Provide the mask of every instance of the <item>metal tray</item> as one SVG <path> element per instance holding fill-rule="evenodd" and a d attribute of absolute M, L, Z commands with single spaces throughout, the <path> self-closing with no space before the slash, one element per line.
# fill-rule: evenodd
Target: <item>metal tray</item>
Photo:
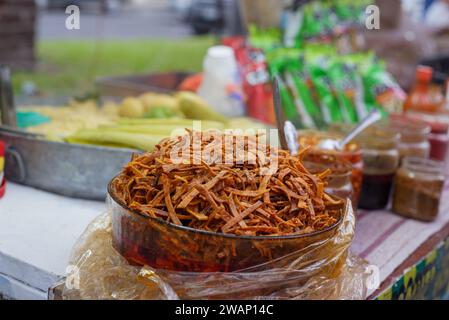
<path fill-rule="evenodd" d="M 7 180 L 66 196 L 94 200 L 104 200 L 107 193 L 107 186 L 109 182 L 131 158 L 132 154 L 140 151 L 136 150 L 73 144 L 43 140 L 36 135 L 13 129 L 0 125 L 0 139 L 6 143 L 5 158 L 5 175 Z"/>
<path fill-rule="evenodd" d="M 0 139 L 6 143 L 5 158 L 5 175 L 8 180 L 66 196 L 94 200 L 105 200 L 107 192 L 107 186 L 109 182 L 131 158 L 132 154 L 140 151 L 136 150 L 72 144 L 48 141 L 34 134 L 0 125 Z M 133 96 L 150 91 L 165 93 L 172 93 L 189 74 L 182 72 L 167 73 L 101 78 L 96 81 L 97 88 L 103 97 Z M 9 70 L 2 82 L 8 86 L 4 91 L 6 97 L 11 99 L 2 104 L 9 110 L 14 110 L 10 80 Z M 31 105 L 38 105 L 42 104 L 55 105 L 55 101 L 63 102 L 62 96 L 56 101 L 54 97 L 50 99 L 45 98 L 41 101 L 32 100 L 25 103 Z"/>
<path fill-rule="evenodd" d="M 168 73 L 147 74 L 141 75 L 133 75 L 114 77 L 104 77 L 96 79 L 95 83 L 97 89 L 101 96 L 121 97 L 138 95 L 146 92 L 173 93 L 182 82 L 185 79 L 193 73 L 183 72 L 172 72 Z"/>

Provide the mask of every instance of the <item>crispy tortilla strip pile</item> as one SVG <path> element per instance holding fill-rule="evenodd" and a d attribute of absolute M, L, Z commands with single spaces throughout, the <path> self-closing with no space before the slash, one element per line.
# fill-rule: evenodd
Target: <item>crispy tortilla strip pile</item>
<path fill-rule="evenodd" d="M 135 157 L 123 170 L 114 183 L 117 198 L 128 207 L 151 217 L 159 218 L 177 225 L 183 225 L 197 229 L 229 234 L 252 236 L 270 235 L 275 236 L 309 233 L 327 228 L 336 223 L 341 211 L 335 207 L 341 203 L 324 193 L 325 177 L 329 174 L 329 170 L 317 175 L 310 174 L 302 165 L 302 155 L 293 157 L 287 152 L 262 144 L 259 140 L 260 136 L 242 136 L 193 132 L 186 135 L 162 140 L 156 147 L 155 151 Z M 278 166 L 268 175 L 263 173 L 269 158 L 278 161 Z M 173 155 L 180 155 L 181 147 L 187 155 L 181 163 L 175 163 Z M 226 148 L 224 141 L 231 141 L 233 152 Z M 247 152 L 254 149 L 254 145 L 258 146 L 257 152 Z M 247 154 L 242 161 L 241 154 Z M 222 164 L 226 158 L 229 164 Z"/>

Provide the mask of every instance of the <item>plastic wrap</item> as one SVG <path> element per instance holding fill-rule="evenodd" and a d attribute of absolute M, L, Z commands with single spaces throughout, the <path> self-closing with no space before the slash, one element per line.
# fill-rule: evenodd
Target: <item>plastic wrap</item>
<path fill-rule="evenodd" d="M 365 299 L 367 294 L 366 282 L 369 276 L 366 262 L 347 253 L 354 234 L 355 220 L 351 205 L 348 203 L 345 208 L 345 213 L 335 231 L 327 238 L 312 242 L 289 254 L 275 259 L 266 264 L 256 266 L 249 269 L 230 272 L 193 272 L 156 269 L 146 266 L 133 266 L 112 247 L 113 220 L 111 213 L 103 214 L 92 222 L 77 243 L 72 254 L 66 283 L 62 294 L 64 299 Z"/>

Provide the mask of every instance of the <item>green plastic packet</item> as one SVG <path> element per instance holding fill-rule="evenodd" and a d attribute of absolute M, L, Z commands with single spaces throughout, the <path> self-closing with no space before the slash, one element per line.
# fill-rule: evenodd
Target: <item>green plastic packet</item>
<path fill-rule="evenodd" d="M 252 47 L 261 49 L 265 51 L 268 51 L 274 48 L 278 47 L 282 45 L 282 38 L 281 31 L 276 28 L 264 29 L 260 29 L 256 26 L 252 24 L 248 29 L 249 37 L 248 35 L 249 42 Z"/>
<path fill-rule="evenodd" d="M 304 14 L 303 19 L 303 27 L 300 33 L 305 39 L 310 38 L 317 37 L 323 34 L 324 26 L 322 22 L 323 14 L 322 5 L 320 1 L 314 1 L 304 5 L 303 10 Z"/>
<path fill-rule="evenodd" d="M 406 97 L 405 93 L 399 85 L 389 73 L 385 69 L 381 63 L 373 63 L 363 72 L 363 79 L 365 90 L 365 100 L 367 104 L 372 105 L 383 111 L 384 115 L 390 113 L 401 113 L 403 103 Z"/>
<path fill-rule="evenodd" d="M 323 31 L 327 34 L 333 34 L 338 25 L 338 18 L 335 11 L 334 5 L 334 1 L 327 1 L 323 0 L 322 3 L 321 7 L 322 13 L 322 17 Z"/>
<path fill-rule="evenodd" d="M 282 57 L 278 57 L 274 58 L 274 54 L 273 52 L 270 58 L 269 69 L 270 75 L 273 77 L 278 76 L 279 82 L 279 92 L 281 99 L 282 107 L 286 118 L 292 122 L 297 128 L 305 128 L 301 121 L 296 107 L 293 98 L 288 89 L 287 86 L 281 76 L 285 68 L 285 61 Z"/>
<path fill-rule="evenodd" d="M 307 128 L 307 124 L 302 121 L 303 117 L 299 113 L 295 103 L 294 98 L 290 93 L 287 86 L 284 81 L 280 77 L 279 83 L 279 87 L 282 105 L 286 118 L 292 122 L 298 129 L 302 129 Z"/>
<path fill-rule="evenodd" d="M 344 121 L 348 123 L 356 123 L 359 119 L 357 113 L 355 104 L 356 90 L 355 84 L 350 74 L 352 72 L 351 68 L 348 64 L 344 64 L 338 61 L 336 61 L 330 64 L 329 71 L 329 76 L 334 88 L 335 88 L 335 93 L 340 106 L 340 107 Z"/>
<path fill-rule="evenodd" d="M 334 9 L 338 18 L 340 23 L 349 23 L 351 19 L 352 15 L 352 9 L 351 11 L 350 1 L 346 0 L 341 0 L 339 1 L 335 1 L 334 5 Z"/>
<path fill-rule="evenodd" d="M 284 9 L 283 18 L 284 19 L 283 26 L 284 27 L 283 32 L 283 42 L 284 46 L 289 48 L 296 47 L 301 47 L 303 43 L 303 38 L 300 34 L 303 27 L 304 20 L 304 16 L 303 12 L 300 8 L 296 8 L 292 7 L 288 7 Z"/>
<path fill-rule="evenodd" d="M 324 63 L 320 63 L 319 61 L 315 61 L 314 63 L 310 64 L 311 76 L 311 80 L 316 93 L 318 102 L 320 106 L 322 116 L 324 121 L 327 125 L 334 122 L 343 122 L 343 117 L 339 105 L 337 98 L 334 94 L 334 90 L 330 79 L 325 68 Z"/>
<path fill-rule="evenodd" d="M 290 89 L 294 98 L 294 101 L 297 108 L 298 112 L 301 117 L 301 121 L 306 128 L 322 128 L 325 124 L 319 107 L 315 102 L 311 92 L 311 88 L 308 84 L 310 81 L 310 75 L 304 63 L 301 58 L 292 60 L 288 60 L 284 75 L 285 75 L 286 82 Z"/>

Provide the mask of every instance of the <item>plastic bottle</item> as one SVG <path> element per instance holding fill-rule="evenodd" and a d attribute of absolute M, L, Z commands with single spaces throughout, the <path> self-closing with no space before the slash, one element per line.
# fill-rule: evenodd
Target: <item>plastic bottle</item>
<path fill-rule="evenodd" d="M 411 111 L 434 112 L 438 112 L 441 108 L 444 102 L 444 97 L 440 90 L 436 87 L 431 85 L 431 82 L 433 74 L 433 68 L 426 66 L 418 66 L 416 73 L 416 81 L 414 86 L 404 103 L 404 112 Z"/>
<path fill-rule="evenodd" d="M 230 117 L 236 117 L 244 115 L 245 111 L 242 90 L 241 80 L 234 54 L 232 48 L 227 46 L 214 46 L 209 48 L 203 64 L 204 76 L 198 91 L 199 95 L 216 111 Z"/>

